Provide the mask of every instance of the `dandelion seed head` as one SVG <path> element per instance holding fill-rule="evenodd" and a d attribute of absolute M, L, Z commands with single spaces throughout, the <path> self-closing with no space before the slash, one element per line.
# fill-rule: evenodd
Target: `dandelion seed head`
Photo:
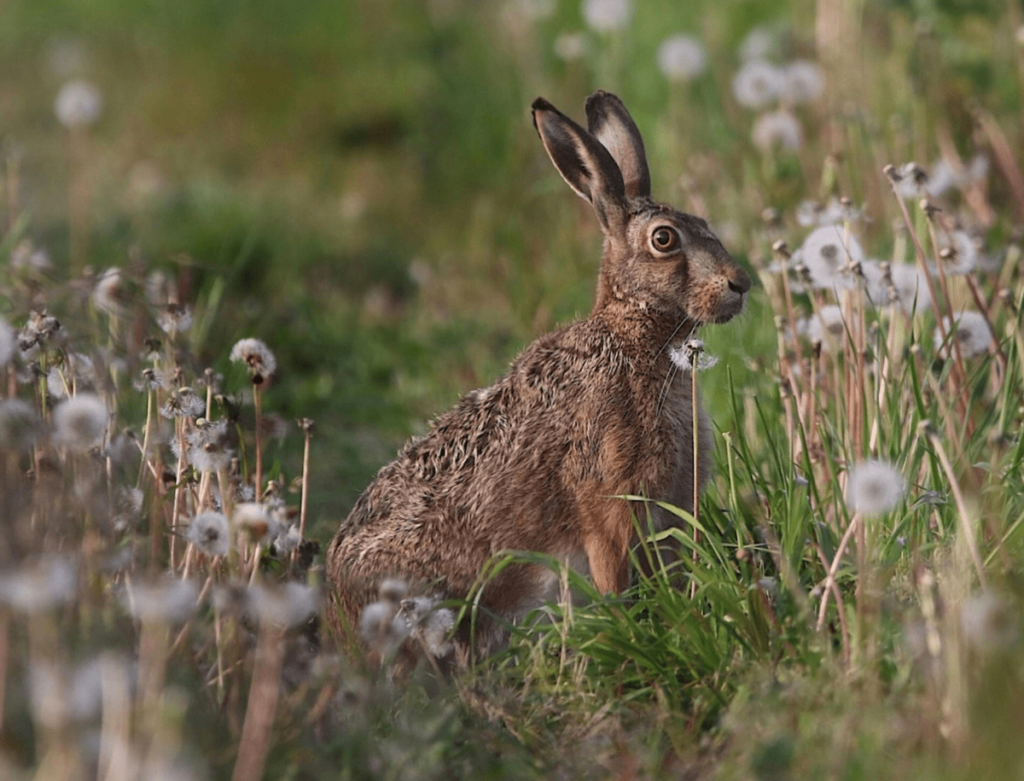
<path fill-rule="evenodd" d="M 276 369 L 276 359 L 265 343 L 258 339 L 252 338 L 248 338 L 237 341 L 230 352 L 230 361 L 244 363 L 247 367 L 252 383 L 259 385 L 271 377 Z"/>
<path fill-rule="evenodd" d="M 789 110 L 782 109 L 766 113 L 757 117 L 752 128 L 752 141 L 759 150 L 766 153 L 776 149 L 794 152 L 800 149 L 803 139 L 803 130 L 799 121 Z"/>
<path fill-rule="evenodd" d="M 109 420 L 109 414 L 105 403 L 96 395 L 89 393 L 80 393 L 74 397 L 60 402 L 54 409 L 53 414 L 56 442 L 73 450 L 85 451 L 99 444 L 106 432 Z"/>
<path fill-rule="evenodd" d="M 623 29 L 629 24 L 634 10 L 632 0 L 583 0 L 582 7 L 583 18 L 589 27 L 599 33 L 612 33 Z"/>
<path fill-rule="evenodd" d="M 764 60 L 758 59 L 753 59 L 746 61 L 733 79 L 733 92 L 737 102 L 746 107 L 754 109 L 760 109 L 777 100 L 782 93 L 784 85 L 784 76 L 780 69 Z"/>
<path fill-rule="evenodd" d="M 782 71 L 783 75 L 781 91 L 781 96 L 784 101 L 792 105 L 814 102 L 820 98 L 824 89 L 824 79 L 821 69 L 816 63 L 806 60 L 797 60 L 785 65 Z"/>
<path fill-rule="evenodd" d="M 137 391 L 144 392 L 155 390 L 165 390 L 170 388 L 171 384 L 166 372 L 156 368 L 148 367 L 141 370 L 139 377 L 133 379 L 133 386 Z"/>
<path fill-rule="evenodd" d="M 845 222 L 855 222 L 863 219 L 863 211 L 832 196 L 826 206 L 811 200 L 802 201 L 798 206 L 796 212 L 797 223 L 803 227 L 829 226 Z"/>
<path fill-rule="evenodd" d="M 252 502 L 242 502 L 235 506 L 232 522 L 234 527 L 250 536 L 254 541 L 258 542 L 269 536 L 272 539 L 277 536 L 279 524 L 269 515 L 262 503 Z"/>
<path fill-rule="evenodd" d="M 157 622 L 169 624 L 181 623 L 191 615 L 197 607 L 198 588 L 194 582 L 174 577 L 168 577 L 151 582 L 136 582 L 122 594 L 122 600 L 132 617 L 143 622 Z"/>
<path fill-rule="evenodd" d="M 381 581 L 378 586 L 378 590 L 379 598 L 383 601 L 398 604 L 405 598 L 408 592 L 408 587 L 404 580 L 393 578 L 388 578 Z"/>
<path fill-rule="evenodd" d="M 1016 616 L 1009 603 L 992 593 L 984 593 L 968 599 L 963 605 L 960 614 L 960 623 L 964 638 L 970 646 L 982 652 L 990 652 L 1007 649 L 1015 645 L 1019 638 L 1019 628 Z"/>
<path fill-rule="evenodd" d="M 959 345 L 960 353 L 964 359 L 987 353 L 991 338 L 991 334 L 987 322 L 982 314 L 978 312 L 967 310 L 958 314 L 952 323 L 948 317 L 942 317 L 946 332 L 950 335 L 950 341 L 956 339 Z M 941 349 L 944 355 L 949 353 L 948 346 L 943 348 L 942 332 L 937 326 L 934 335 L 934 341 L 937 349 Z"/>
<path fill-rule="evenodd" d="M 193 520 L 185 537 L 209 557 L 226 556 L 230 549 L 231 541 L 230 528 L 227 518 L 221 512 L 209 511 L 198 514 Z"/>
<path fill-rule="evenodd" d="M 712 367 L 718 363 L 718 357 L 705 352 L 704 343 L 699 339 L 694 338 L 686 341 L 669 349 L 669 358 L 679 369 L 685 372 L 690 372 L 695 366 L 698 372 Z"/>
<path fill-rule="evenodd" d="M 842 351 L 846 344 L 846 331 L 841 308 L 835 305 L 827 305 L 822 307 L 819 313 L 813 314 L 798 323 L 798 331 L 804 335 L 812 344 L 820 343 L 824 351 L 834 353 Z"/>
<path fill-rule="evenodd" d="M 122 271 L 115 267 L 103 271 L 97 281 L 92 294 L 92 302 L 96 308 L 114 316 L 123 316 L 125 309 L 126 298 L 125 281 Z"/>
<path fill-rule="evenodd" d="M 184 305 L 176 304 L 168 304 L 160 310 L 157 316 L 157 320 L 158 324 L 163 331 L 170 335 L 187 332 L 191 328 L 193 321 L 192 313 L 190 308 Z"/>
<path fill-rule="evenodd" d="M 23 239 L 13 249 L 10 256 L 11 268 L 21 272 L 35 274 L 43 274 L 52 270 L 52 263 L 47 252 L 42 249 L 37 249 L 29 239 Z"/>
<path fill-rule="evenodd" d="M 979 251 L 972 237 L 963 230 L 953 230 L 948 234 L 940 231 L 938 235 L 939 253 L 939 261 L 942 265 L 943 272 L 948 276 L 965 275 L 974 270 L 978 263 Z M 934 263 L 929 263 L 929 269 L 933 274 L 938 275 L 938 266 Z"/>
<path fill-rule="evenodd" d="M 904 493 L 905 483 L 903 476 L 892 464 L 879 460 L 867 460 L 857 464 L 849 471 L 846 500 L 851 511 L 867 516 L 873 516 L 891 511 L 898 505 Z"/>
<path fill-rule="evenodd" d="M 186 443 L 188 447 L 188 459 L 192 466 L 201 472 L 217 473 L 229 466 L 233 453 L 231 446 L 231 433 L 226 418 L 211 423 L 204 420 L 201 426 L 198 420 L 196 426 L 186 434 Z"/>
<path fill-rule="evenodd" d="M 189 387 L 185 386 L 174 390 L 169 396 L 159 411 L 164 418 L 171 419 L 178 417 L 199 418 L 205 413 L 205 400 Z"/>
<path fill-rule="evenodd" d="M 78 566 L 73 558 L 57 556 L 41 559 L 33 563 L 23 565 L 14 571 L 0 575 L 0 601 L 17 611 L 26 614 L 36 614 L 71 601 L 78 594 Z"/>
<path fill-rule="evenodd" d="M 777 47 L 777 39 L 775 34 L 770 30 L 763 27 L 756 27 L 747 33 L 739 47 L 739 55 L 742 60 L 763 60 L 769 57 Z"/>
<path fill-rule="evenodd" d="M 59 122 L 69 129 L 91 125 L 99 118 L 102 110 L 102 97 L 98 88 L 90 82 L 83 80 L 73 80 L 64 84 L 59 91 L 54 102 L 54 112 Z"/>
<path fill-rule="evenodd" d="M 857 263 L 863 264 L 865 259 L 863 251 L 857 239 L 851 235 L 847 238 L 841 226 L 831 225 L 817 228 L 806 237 L 800 251 L 800 259 L 807 268 L 812 286 L 822 289 L 846 289 L 854 287 L 854 280 L 850 272 L 850 266 Z"/>
<path fill-rule="evenodd" d="M 254 615 L 261 624 L 284 628 L 294 628 L 302 625 L 319 611 L 320 599 L 319 590 L 292 581 L 273 587 L 257 584 L 249 587 L 247 603 Z"/>
<path fill-rule="evenodd" d="M 0 449 L 23 452 L 31 449 L 39 437 L 41 425 L 37 414 L 32 406 L 23 400 L 11 398 L 0 401 Z"/>
<path fill-rule="evenodd" d="M 292 524 L 285 528 L 282 524 L 281 531 L 274 540 L 274 547 L 279 555 L 287 555 L 298 549 L 302 545 L 303 539 L 296 524 Z"/>
<path fill-rule="evenodd" d="M 705 71 L 707 66 L 707 53 L 702 43 L 692 36 L 681 34 L 676 34 L 665 39 L 660 45 L 657 52 L 657 61 L 660 72 L 670 81 L 685 82 L 697 77 Z"/>
<path fill-rule="evenodd" d="M 907 199 L 918 198 L 927 194 L 928 174 L 918 163 L 911 161 L 896 169 L 892 177 L 897 183 L 896 189 L 902 198 Z"/>
<path fill-rule="evenodd" d="M 570 62 L 582 59 L 586 55 L 587 49 L 587 39 L 585 34 L 578 31 L 561 33 L 555 40 L 553 48 L 555 55 L 560 59 L 566 62 Z"/>

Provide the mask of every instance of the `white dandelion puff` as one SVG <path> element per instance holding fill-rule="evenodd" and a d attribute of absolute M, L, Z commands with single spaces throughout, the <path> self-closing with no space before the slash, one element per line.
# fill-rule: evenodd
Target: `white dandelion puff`
<path fill-rule="evenodd" d="M 250 610 L 261 624 L 284 628 L 294 628 L 302 625 L 319 611 L 320 593 L 317 589 L 294 582 L 288 582 L 279 586 L 273 587 L 257 584 L 250 587 L 247 593 L 247 601 Z"/>
<path fill-rule="evenodd" d="M 560 59 L 566 62 L 571 62 L 581 59 L 586 55 L 587 49 L 587 39 L 585 34 L 578 31 L 561 33 L 555 40 L 553 47 L 555 55 Z"/>
<path fill-rule="evenodd" d="M 927 195 L 928 175 L 927 171 L 914 161 L 905 164 L 895 171 L 896 190 L 902 198 L 907 199 L 917 198 Z"/>
<path fill-rule="evenodd" d="M 783 67 L 782 72 L 783 76 L 781 94 L 783 101 L 791 105 L 795 105 L 817 101 L 823 93 L 824 87 L 824 79 L 821 69 L 816 63 L 806 60 L 796 60 Z"/>
<path fill-rule="evenodd" d="M 233 451 L 231 447 L 231 433 L 226 418 L 211 423 L 200 419 L 195 427 L 186 434 L 187 456 L 190 464 L 201 472 L 217 473 L 229 466 Z"/>
<path fill-rule="evenodd" d="M 691 80 L 702 74 L 707 68 L 707 53 L 701 42 L 692 36 L 681 34 L 676 34 L 664 40 L 660 45 L 657 52 L 657 59 L 659 70 L 668 80 L 683 82 Z"/>
<path fill-rule="evenodd" d="M 54 112 L 59 122 L 67 128 L 73 128 L 87 126 L 95 122 L 99 117 L 102 110 L 102 97 L 98 88 L 92 83 L 82 80 L 73 80 L 64 84 L 59 91 L 54 102 Z"/>
<path fill-rule="evenodd" d="M 904 263 L 892 265 L 891 272 L 892 281 L 896 298 L 900 307 L 909 314 L 914 311 L 922 312 L 930 308 L 932 303 L 927 281 L 923 273 L 918 266 Z"/>
<path fill-rule="evenodd" d="M 948 317 L 942 317 L 946 332 L 950 337 L 950 341 L 954 339 L 958 342 L 961 355 L 965 358 L 976 356 L 987 352 L 991 341 L 991 333 L 984 316 L 978 312 L 967 310 L 957 315 L 955 321 L 951 322 Z M 949 352 L 948 345 L 943 346 L 942 332 L 937 326 L 933 337 L 937 348 L 945 355 Z"/>
<path fill-rule="evenodd" d="M 775 66 L 761 59 L 753 59 L 746 62 L 735 76 L 733 80 L 733 92 L 737 102 L 744 106 L 755 109 L 759 109 L 777 100 L 782 93 L 784 82 L 784 76 L 781 70 Z"/>
<path fill-rule="evenodd" d="M 747 33 L 739 47 L 739 55 L 742 60 L 763 60 L 769 57 L 776 49 L 777 41 L 775 34 L 770 30 L 763 27 L 756 27 Z"/>
<path fill-rule="evenodd" d="M 231 540 L 228 520 L 222 513 L 214 511 L 209 511 L 198 514 L 193 520 L 189 527 L 186 535 L 187 539 L 209 557 L 226 556 L 229 552 Z"/>
<path fill-rule="evenodd" d="M 582 6 L 582 14 L 587 25 L 592 29 L 600 33 L 611 33 L 625 28 L 630 22 L 633 12 L 633 0 L 584 0 Z"/>
<path fill-rule="evenodd" d="M 69 557 L 50 557 L 27 565 L 23 565 L 14 571 L 0 575 L 0 602 L 5 603 L 13 609 L 24 614 L 36 614 L 48 609 L 65 604 L 73 599 L 78 594 L 78 570 L 77 563 Z"/>
<path fill-rule="evenodd" d="M 39 437 L 40 433 L 40 420 L 33 407 L 28 403 L 22 400 L 13 398 L 0 401 L 0 449 L 19 451 L 23 452 L 31 449 Z"/>
<path fill-rule="evenodd" d="M 857 239 L 853 235 L 846 236 L 841 226 L 831 225 L 818 228 L 806 237 L 800 251 L 801 259 L 809 274 L 811 283 L 814 287 L 822 289 L 837 289 L 852 288 L 854 283 L 851 268 L 854 264 L 862 264 L 865 259 L 863 251 Z"/>
<path fill-rule="evenodd" d="M 290 524 L 286 530 L 283 524 L 281 530 L 273 542 L 274 548 L 279 555 L 284 555 L 289 554 L 296 550 L 301 546 L 303 539 L 296 524 Z"/>
<path fill-rule="evenodd" d="M 100 310 L 115 316 L 124 315 L 126 296 L 124 275 L 118 267 L 108 269 L 101 273 L 97 281 L 92 294 L 92 300 L 95 307 Z"/>
<path fill-rule="evenodd" d="M 231 361 L 244 363 L 248 370 L 252 382 L 258 385 L 263 383 L 273 375 L 276 369 L 276 360 L 274 355 L 263 341 L 253 338 L 247 338 L 236 342 L 231 351 L 230 356 Z"/>
<path fill-rule="evenodd" d="M 178 417 L 199 418 L 205 413 L 205 400 L 189 387 L 185 386 L 177 389 L 171 394 L 160 409 L 160 413 L 164 418 L 171 419 Z"/>
<path fill-rule="evenodd" d="M 890 463 L 879 460 L 867 460 L 856 464 L 849 472 L 846 496 L 846 502 L 851 511 L 867 516 L 873 516 L 892 511 L 899 503 L 905 490 L 905 480 L 899 471 Z"/>
<path fill-rule="evenodd" d="M 757 117 L 752 128 L 752 140 L 755 146 L 760 150 L 767 153 L 777 148 L 793 152 L 798 151 L 802 145 L 803 135 L 802 127 L 798 119 L 790 112 L 784 109 L 766 113 Z"/>
<path fill-rule="evenodd" d="M 1019 635 L 1017 618 L 1009 603 L 992 593 L 984 593 L 966 600 L 960 611 L 960 623 L 964 638 L 971 647 L 983 652 L 990 652 L 1010 648 L 1017 642 Z"/>
<path fill-rule="evenodd" d="M 122 596 L 122 600 L 129 612 L 135 619 L 145 622 L 179 623 L 187 619 L 197 608 L 198 590 L 194 582 L 173 577 L 168 577 L 154 582 L 135 582 Z"/>
<path fill-rule="evenodd" d="M 54 409 L 53 416 L 56 442 L 73 450 L 83 451 L 99 445 L 106 431 L 110 419 L 106 404 L 96 395 L 88 393 L 80 393 L 74 397 L 60 402 Z"/>
<path fill-rule="evenodd" d="M 938 233 L 939 255 L 939 261 L 942 265 L 943 272 L 948 276 L 966 275 L 975 269 L 978 263 L 979 251 L 972 237 L 963 230 L 955 230 L 948 233 L 942 232 Z M 934 274 L 938 275 L 938 266 L 934 263 L 929 263 L 929 269 Z"/>
<path fill-rule="evenodd" d="M 157 315 L 157 320 L 158 324 L 164 332 L 170 335 L 187 332 L 191 327 L 193 322 L 192 314 L 190 308 L 184 305 L 174 304 L 168 304 L 159 311 Z"/>
<path fill-rule="evenodd" d="M 846 343 L 846 328 L 840 307 L 836 305 L 826 305 L 817 313 L 812 315 L 798 323 L 798 330 L 813 344 L 820 343 L 824 351 L 833 353 L 841 352 Z"/>
<path fill-rule="evenodd" d="M 697 372 L 708 369 L 717 364 L 719 358 L 705 352 L 704 343 L 698 339 L 690 339 L 684 343 L 671 347 L 669 351 L 670 360 L 680 369 L 685 372 L 691 371 L 696 363 Z"/>
<path fill-rule="evenodd" d="M 278 536 L 280 525 L 267 511 L 261 503 L 253 502 L 240 502 L 235 508 L 232 520 L 233 526 L 241 532 L 245 533 L 254 541 L 259 542 L 268 537 L 272 540 Z"/>

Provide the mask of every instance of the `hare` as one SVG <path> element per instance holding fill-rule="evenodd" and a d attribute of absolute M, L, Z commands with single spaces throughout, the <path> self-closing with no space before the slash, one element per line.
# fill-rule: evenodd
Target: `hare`
<path fill-rule="evenodd" d="M 354 624 L 384 578 L 398 577 L 439 598 L 465 598 L 490 557 L 507 550 L 544 552 L 591 576 L 601 593 L 624 591 L 629 582 L 629 551 L 634 535 L 631 505 L 620 496 L 637 493 L 692 511 L 694 468 L 703 484 L 709 475 L 710 423 L 702 409 L 694 422 L 690 380 L 681 375 L 670 356 L 670 347 L 686 341 L 700 325 L 726 322 L 742 311 L 752 281 L 702 220 L 650 199 L 651 180 L 640 133 L 619 97 L 599 90 L 586 100 L 587 130 L 540 97 L 532 104 L 533 123 L 553 164 L 572 189 L 592 205 L 605 237 L 594 306 L 588 318 L 537 339 L 515 360 L 507 374 L 490 387 L 470 392 L 452 409 L 435 419 L 428 434 L 407 443 L 395 460 L 381 469 L 339 528 L 328 550 L 327 569 L 341 616 Z M 505 568 L 484 587 L 480 600 L 487 612 L 510 622 L 557 595 L 557 577 L 540 565 L 520 564 Z M 655 524 L 664 529 L 674 517 L 651 504 Z M 700 464 L 693 464 L 693 428 L 698 426 Z M 502 633 L 491 622 L 491 640 Z"/>

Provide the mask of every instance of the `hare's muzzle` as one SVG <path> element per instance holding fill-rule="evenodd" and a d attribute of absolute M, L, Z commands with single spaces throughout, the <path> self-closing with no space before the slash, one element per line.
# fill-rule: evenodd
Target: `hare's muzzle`
<path fill-rule="evenodd" d="M 723 266 L 720 270 L 719 295 L 715 315 L 712 321 L 718 324 L 726 322 L 742 312 L 747 296 L 752 284 L 751 278 L 744 269 L 730 259 Z"/>

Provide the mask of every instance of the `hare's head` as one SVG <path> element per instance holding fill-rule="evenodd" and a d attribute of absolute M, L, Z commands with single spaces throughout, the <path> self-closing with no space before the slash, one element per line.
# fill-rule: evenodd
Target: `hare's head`
<path fill-rule="evenodd" d="M 677 319 L 687 319 L 695 325 L 726 322 L 742 310 L 751 282 L 746 272 L 735 263 L 704 220 L 650 199 L 651 182 L 641 134 L 620 99 L 600 90 L 585 101 L 589 131 L 568 118 L 542 97 L 533 102 L 533 122 L 554 165 L 574 191 L 593 205 L 606 238 L 596 305 L 597 310 L 615 300 L 629 301 Z"/>

